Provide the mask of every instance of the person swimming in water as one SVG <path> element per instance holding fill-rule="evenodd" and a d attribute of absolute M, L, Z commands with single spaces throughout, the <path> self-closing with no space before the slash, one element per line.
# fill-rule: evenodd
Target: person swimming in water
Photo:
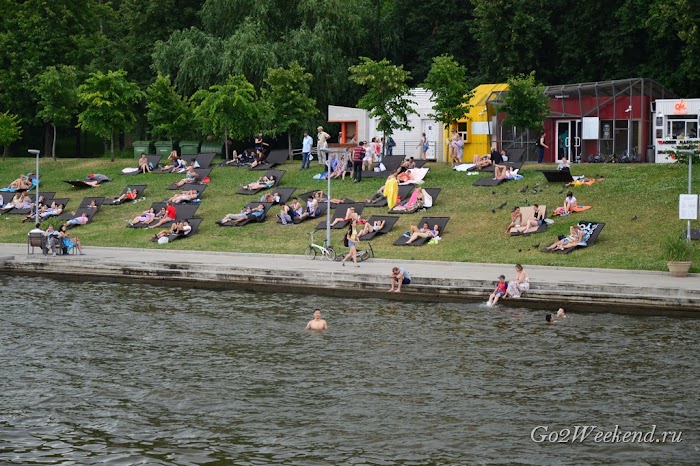
<path fill-rule="evenodd" d="M 552 324 L 556 322 L 556 320 L 554 320 L 554 316 L 550 313 L 548 313 L 547 315 L 546 313 L 545 319 L 548 324 Z"/>
<path fill-rule="evenodd" d="M 322 319 L 320 310 L 316 309 L 314 312 L 314 319 L 308 322 L 307 327 L 306 325 L 305 330 L 324 330 L 328 328 L 326 320 Z"/>
<path fill-rule="evenodd" d="M 559 308 L 557 312 L 556 316 L 562 318 L 567 318 L 567 316 L 563 308 Z"/>

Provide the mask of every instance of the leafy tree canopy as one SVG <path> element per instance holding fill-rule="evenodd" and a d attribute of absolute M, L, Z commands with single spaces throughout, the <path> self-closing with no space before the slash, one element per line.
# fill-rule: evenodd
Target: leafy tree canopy
<path fill-rule="evenodd" d="M 185 138 L 192 132 L 193 116 L 192 110 L 185 99 L 179 96 L 170 82 L 170 78 L 159 75 L 155 82 L 149 86 L 146 92 L 147 119 L 151 127 L 151 131 L 154 137 L 172 140 L 176 138 Z"/>
<path fill-rule="evenodd" d="M 436 120 L 442 122 L 446 127 L 467 115 L 471 107 L 469 103 L 473 95 L 473 87 L 467 75 L 467 69 L 461 65 L 450 55 L 443 55 L 434 58 L 432 66 L 425 81 L 421 86 L 430 90 L 433 95 L 435 113 L 431 114 Z"/>
<path fill-rule="evenodd" d="M 504 125 L 513 126 L 523 129 L 530 129 L 537 130 L 543 128 L 543 123 L 549 114 L 549 99 L 544 93 L 544 86 L 535 82 L 535 73 L 534 71 L 526 75 L 521 74 L 510 78 L 507 81 L 509 88 L 503 97 L 503 104 L 499 106 L 499 110 L 507 114 L 504 120 Z"/>

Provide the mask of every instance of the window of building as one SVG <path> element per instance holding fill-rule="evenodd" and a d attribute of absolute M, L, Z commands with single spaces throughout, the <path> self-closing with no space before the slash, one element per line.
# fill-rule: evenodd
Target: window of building
<path fill-rule="evenodd" d="M 667 118 L 666 133 L 668 138 L 673 139 L 698 138 L 698 123 L 697 116 L 693 116 L 683 115 L 679 116 L 675 115 L 669 115 Z"/>

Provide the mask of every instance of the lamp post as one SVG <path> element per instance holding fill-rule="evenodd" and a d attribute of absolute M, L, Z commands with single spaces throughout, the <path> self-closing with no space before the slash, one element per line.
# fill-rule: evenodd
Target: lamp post
<path fill-rule="evenodd" d="M 35 223 L 39 223 L 39 185 L 40 181 L 39 176 L 39 159 L 40 151 L 35 149 L 29 149 L 27 152 L 36 156 L 36 180 L 35 203 Z"/>

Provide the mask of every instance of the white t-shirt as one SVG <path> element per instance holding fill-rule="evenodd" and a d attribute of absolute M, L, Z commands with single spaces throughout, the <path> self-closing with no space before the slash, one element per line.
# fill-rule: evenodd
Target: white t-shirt
<path fill-rule="evenodd" d="M 570 197 L 566 197 L 565 202 L 565 203 L 570 204 L 576 205 L 577 200 L 574 195 Z"/>

